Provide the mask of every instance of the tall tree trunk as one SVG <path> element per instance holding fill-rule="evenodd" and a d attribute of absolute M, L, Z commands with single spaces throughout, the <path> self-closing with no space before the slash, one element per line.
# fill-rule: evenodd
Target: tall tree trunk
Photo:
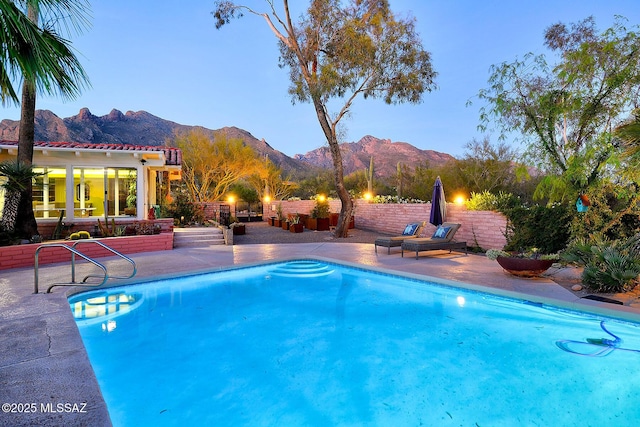
<path fill-rule="evenodd" d="M 20 122 L 18 148 L 18 162 L 31 166 L 33 161 L 35 122 L 36 94 L 35 82 L 25 79 L 23 83 L 22 92 L 21 117 Z M 19 210 L 14 229 L 22 238 L 29 239 L 33 236 L 38 235 L 37 223 L 35 219 L 33 208 L 33 191 L 31 178 L 24 182 L 25 189 L 21 192 Z M 27 12 L 29 19 L 37 25 L 38 15 L 36 8 L 29 4 Z"/>
<path fill-rule="evenodd" d="M 344 185 L 344 173 L 341 153 L 336 134 L 334 128 L 330 125 L 325 112 L 325 108 L 319 100 L 314 99 L 313 101 L 319 121 L 329 145 L 334 168 L 334 180 L 338 196 L 341 201 L 341 208 L 336 229 L 334 233 L 335 237 L 347 237 L 349 224 L 353 211 L 353 202 L 349 194 Z"/>
<path fill-rule="evenodd" d="M 15 230 L 15 225 L 17 221 L 21 196 L 21 194 L 19 191 L 11 190 L 5 190 L 5 197 L 4 204 L 2 212 L 2 216 L 0 219 L 0 228 L 5 231 L 13 233 Z"/>

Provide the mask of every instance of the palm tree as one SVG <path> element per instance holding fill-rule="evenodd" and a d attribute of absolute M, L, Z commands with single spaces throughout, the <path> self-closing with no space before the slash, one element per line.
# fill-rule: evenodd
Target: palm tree
<path fill-rule="evenodd" d="M 80 29 L 87 22 L 85 16 L 88 5 L 84 0 L 22 0 L 18 1 L 0 0 L 0 64 L 0 100 L 4 106 L 8 103 L 18 105 L 21 101 L 12 83 L 20 79 L 35 81 L 36 87 L 49 94 L 57 93 L 67 99 L 73 99 L 79 94 L 81 89 L 88 81 L 83 69 L 74 54 L 68 41 L 61 37 L 55 29 L 55 25 L 68 24 L 65 28 Z M 40 5 L 39 9 L 46 18 L 45 24 L 42 29 L 32 22 L 21 9 L 27 6 L 27 3 Z"/>
<path fill-rule="evenodd" d="M 19 134 L 18 163 L 28 167 L 32 165 L 35 121 L 35 100 L 37 91 L 49 94 L 57 94 L 64 98 L 71 99 L 77 96 L 83 87 L 88 84 L 87 76 L 71 48 L 70 43 L 59 35 L 58 29 L 68 30 L 72 28 L 78 31 L 87 24 L 88 3 L 84 0 L 20 0 L 16 1 L 0 0 L 0 84 L 0 96 L 3 104 L 10 101 L 18 105 L 18 98 L 12 82 L 19 78 L 23 80 L 21 111 L 21 122 Z M 20 208 L 13 227 L 22 238 L 29 238 L 38 233 L 32 206 L 32 190 L 31 179 L 23 183 L 20 197 L 24 199 L 18 204 Z M 43 18 L 43 28 L 38 27 L 39 18 Z M 27 8 L 27 16 L 22 10 Z"/>
<path fill-rule="evenodd" d="M 32 168 L 18 162 L 10 161 L 0 163 L 0 177 L 5 177 L 5 181 L 1 185 L 4 189 L 5 193 L 3 211 L 0 220 L 0 230 L 11 233 L 16 232 L 15 228 L 16 220 L 20 210 L 20 204 L 24 202 L 24 198 L 20 196 L 24 191 L 26 182 L 32 183 L 32 179 L 40 175 L 32 170 Z"/>

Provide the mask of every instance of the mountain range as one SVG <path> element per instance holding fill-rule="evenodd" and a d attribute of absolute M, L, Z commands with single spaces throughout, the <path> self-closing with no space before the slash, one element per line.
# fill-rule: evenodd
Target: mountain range
<path fill-rule="evenodd" d="M 35 116 L 35 141 L 57 141 L 95 143 L 146 145 L 153 146 L 164 145 L 177 134 L 197 129 L 213 135 L 222 131 L 229 138 L 241 139 L 261 156 L 266 156 L 288 174 L 295 178 L 299 178 L 311 175 L 319 170 L 332 167 L 331 155 L 327 145 L 304 154 L 297 154 L 292 158 L 275 149 L 263 139 L 257 139 L 248 131 L 234 127 L 229 127 L 213 130 L 198 126 L 183 125 L 157 117 L 145 111 L 123 113 L 115 108 L 106 116 L 95 116 L 86 108 L 82 108 L 77 115 L 62 119 L 49 110 L 37 110 Z M 370 159 L 373 155 L 375 175 L 379 177 L 386 177 L 395 174 L 398 161 L 412 169 L 426 162 L 433 166 L 439 166 L 454 158 L 451 155 L 431 150 L 421 150 L 406 142 L 396 142 L 367 135 L 356 142 L 341 144 L 345 174 L 364 169 L 369 167 Z M 0 140 L 18 140 L 19 121 L 5 119 L 0 122 Z"/>

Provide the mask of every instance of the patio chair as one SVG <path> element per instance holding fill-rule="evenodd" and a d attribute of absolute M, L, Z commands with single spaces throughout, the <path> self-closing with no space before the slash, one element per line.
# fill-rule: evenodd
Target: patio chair
<path fill-rule="evenodd" d="M 466 256 L 467 254 L 467 246 L 466 242 L 455 241 L 454 237 L 461 225 L 457 223 L 444 223 L 437 228 L 432 237 L 428 238 L 419 238 L 403 241 L 401 244 L 401 248 L 402 258 L 404 255 L 404 251 L 416 251 L 416 259 L 418 259 L 419 252 L 433 250 L 449 250 L 449 252 L 455 250 L 460 251 L 464 250 Z"/>
<path fill-rule="evenodd" d="M 407 224 L 402 234 L 397 236 L 386 236 L 377 238 L 374 243 L 375 251 L 377 254 L 377 246 L 382 246 L 388 248 L 388 254 L 390 254 L 391 247 L 401 247 L 403 240 L 417 238 L 421 233 L 426 224 L 426 220 L 421 222 L 418 222 Z"/>

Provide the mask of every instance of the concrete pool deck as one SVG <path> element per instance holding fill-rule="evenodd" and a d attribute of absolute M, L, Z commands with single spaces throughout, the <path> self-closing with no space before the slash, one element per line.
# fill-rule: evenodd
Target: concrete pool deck
<path fill-rule="evenodd" d="M 32 425 L 63 426 L 110 426 L 111 422 L 97 382 L 67 302 L 67 296 L 72 288 L 56 286 L 51 294 L 44 294 L 49 284 L 70 279 L 70 264 L 57 264 L 40 267 L 40 294 L 34 294 L 34 273 L 32 268 L 3 271 L 0 277 L 0 405 L 0 425 L 25 426 Z M 505 273 L 498 264 L 480 255 L 430 251 L 416 260 L 414 256 L 401 257 L 399 250 L 374 252 L 373 243 L 355 243 L 317 242 L 313 243 L 265 244 L 182 248 L 169 251 L 134 254 L 130 257 L 136 262 L 139 271 L 135 279 L 121 282 L 130 283 L 158 276 L 170 276 L 300 257 L 320 258 L 420 277 L 429 276 L 505 295 L 511 295 L 538 302 L 551 302 L 565 307 L 597 312 L 619 318 L 640 321 L 640 308 L 633 306 L 621 306 L 585 300 L 551 280 L 555 276 L 575 277 L 575 270 L 570 268 L 551 269 L 547 277 L 532 279 L 518 278 Z M 111 275 L 126 274 L 130 266 L 118 259 L 105 258 L 99 260 L 106 265 Z M 91 267 L 80 263 L 77 276 L 84 278 L 83 269 Z"/>

